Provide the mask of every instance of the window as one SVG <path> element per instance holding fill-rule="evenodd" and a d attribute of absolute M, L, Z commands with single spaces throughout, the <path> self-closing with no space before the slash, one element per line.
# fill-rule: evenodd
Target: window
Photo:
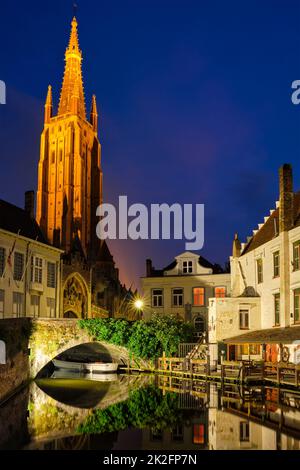
<path fill-rule="evenodd" d="M 42 258 L 36 256 L 32 256 L 31 261 L 31 281 L 37 283 L 41 284 L 42 282 Z"/>
<path fill-rule="evenodd" d="M 279 277 L 280 273 L 280 255 L 279 251 L 273 253 L 273 276 L 275 277 Z"/>
<path fill-rule="evenodd" d="M 153 289 L 152 292 L 152 307 L 163 307 L 163 290 L 161 289 Z"/>
<path fill-rule="evenodd" d="M 18 317 L 23 316 L 24 312 L 24 294 L 17 292 L 13 292 L 13 314 Z"/>
<path fill-rule="evenodd" d="M 63 150 L 61 148 L 59 151 L 59 160 L 62 161 L 63 154 Z"/>
<path fill-rule="evenodd" d="M 47 298 L 46 303 L 46 316 L 50 318 L 54 318 L 55 316 L 55 299 L 53 298 Z"/>
<path fill-rule="evenodd" d="M 52 164 L 55 163 L 55 151 L 52 151 L 51 156 L 51 160 Z"/>
<path fill-rule="evenodd" d="M 215 297 L 218 298 L 225 298 L 226 294 L 226 287 L 215 287 Z"/>
<path fill-rule="evenodd" d="M 163 436 L 162 431 L 156 430 L 151 430 L 151 441 L 161 441 L 163 440 Z"/>
<path fill-rule="evenodd" d="M 183 261 L 183 273 L 187 274 L 188 273 L 192 273 L 193 271 L 193 262 L 191 261 Z"/>
<path fill-rule="evenodd" d="M 0 289 L 0 315 L 1 313 L 3 318 L 4 315 L 4 305 L 5 295 L 5 291 L 2 289 Z"/>
<path fill-rule="evenodd" d="M 21 280 L 23 276 L 24 266 L 24 256 L 22 253 L 16 252 L 15 251 L 14 258 L 14 275 L 13 273 L 14 280 L 20 281 Z"/>
<path fill-rule="evenodd" d="M 40 296 L 38 295 L 31 295 L 30 310 L 30 315 L 33 317 L 39 317 L 40 311 Z"/>
<path fill-rule="evenodd" d="M 55 263 L 49 262 L 47 264 L 47 287 L 54 288 L 56 287 L 56 275 L 55 277 L 56 272 L 56 268 Z"/>
<path fill-rule="evenodd" d="M 245 421 L 246 422 L 242 421 L 244 422 L 240 422 L 240 442 L 249 442 L 249 422 Z"/>
<path fill-rule="evenodd" d="M 280 294 L 278 293 L 274 295 L 274 304 L 275 322 L 275 326 L 276 326 L 280 325 Z"/>
<path fill-rule="evenodd" d="M 239 312 L 240 325 L 240 329 L 249 329 L 249 310 L 247 309 L 240 309 Z"/>
<path fill-rule="evenodd" d="M 262 283 L 263 281 L 263 262 L 262 258 L 258 258 L 256 262 L 257 266 L 257 280 L 258 284 Z"/>
<path fill-rule="evenodd" d="M 184 435 L 183 426 L 181 425 L 177 425 L 172 431 L 172 441 L 178 442 L 183 441 L 183 437 Z"/>
<path fill-rule="evenodd" d="M 194 323 L 195 329 L 197 333 L 203 333 L 205 330 L 205 324 L 204 320 L 201 316 L 194 318 Z"/>
<path fill-rule="evenodd" d="M 194 424 L 193 427 L 193 443 L 196 444 L 204 444 L 205 442 L 205 428 L 204 424 Z"/>
<path fill-rule="evenodd" d="M 0 276 L 2 276 L 4 272 L 5 266 L 5 249 L 6 248 L 0 247 Z"/>
<path fill-rule="evenodd" d="M 182 288 L 172 289 L 172 306 L 183 306 L 183 290 Z"/>
<path fill-rule="evenodd" d="M 205 304 L 205 289 L 202 287 L 197 287 L 193 288 L 193 305 L 200 306 L 204 306 Z"/>
<path fill-rule="evenodd" d="M 260 345 L 258 344 L 253 343 L 251 344 L 241 344 L 237 346 L 238 350 L 238 355 L 237 360 L 242 360 L 242 356 L 256 355 L 260 355 Z"/>
<path fill-rule="evenodd" d="M 294 322 L 300 322 L 300 288 L 294 290 Z"/>
<path fill-rule="evenodd" d="M 300 269 L 300 240 L 293 244 L 293 270 L 295 271 Z"/>

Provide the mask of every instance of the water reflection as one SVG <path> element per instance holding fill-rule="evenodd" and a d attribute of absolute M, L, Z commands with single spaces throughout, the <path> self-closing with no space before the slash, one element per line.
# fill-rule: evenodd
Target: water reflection
<path fill-rule="evenodd" d="M 300 393 L 269 387 L 258 387 L 246 388 L 231 386 L 220 388 L 214 384 L 159 376 L 141 376 L 116 375 L 101 377 L 96 380 L 87 380 L 83 377 L 72 377 L 56 373 L 52 378 L 38 380 L 20 394 L 0 408 L 0 448 L 55 449 L 138 449 L 183 450 L 208 449 L 212 450 L 255 449 L 273 450 L 278 449 L 300 449 Z"/>

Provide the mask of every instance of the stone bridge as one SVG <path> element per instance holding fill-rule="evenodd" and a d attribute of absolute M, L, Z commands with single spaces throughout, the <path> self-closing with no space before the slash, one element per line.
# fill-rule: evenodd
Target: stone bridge
<path fill-rule="evenodd" d="M 130 362 L 130 355 L 127 349 L 123 347 L 114 345 L 103 341 L 99 342 L 84 329 L 81 329 L 78 325 L 78 320 L 68 319 L 43 320 L 39 319 L 32 322 L 32 330 L 29 341 L 30 355 L 29 354 L 30 364 L 30 377 L 35 378 L 39 371 L 53 359 L 58 355 L 68 350 L 73 347 L 89 343 L 97 343 L 99 351 L 107 360 L 128 365 Z"/>
<path fill-rule="evenodd" d="M 84 329 L 79 328 L 78 320 L 74 319 L 35 319 L 24 318 L 20 319 L 13 319 L 1 320 L 0 325 L 0 336 L 2 356 L 4 350 L 6 356 L 0 362 L 0 402 L 29 379 L 35 378 L 42 368 L 58 355 L 76 346 L 91 343 L 97 343 L 97 347 L 100 353 L 110 361 L 118 362 L 119 364 L 134 365 L 136 361 L 133 360 L 126 348 L 108 343 L 103 341 L 99 342 Z M 152 365 L 144 361 L 139 361 L 136 365 L 146 370 L 152 369 Z"/>

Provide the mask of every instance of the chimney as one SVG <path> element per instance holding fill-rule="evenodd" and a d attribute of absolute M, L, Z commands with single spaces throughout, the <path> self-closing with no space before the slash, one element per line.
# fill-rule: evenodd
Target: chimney
<path fill-rule="evenodd" d="M 234 237 L 233 245 L 233 249 L 232 256 L 235 257 L 240 257 L 241 253 L 241 243 L 238 237 L 238 236 L 237 232 Z"/>
<path fill-rule="evenodd" d="M 25 192 L 25 204 L 24 208 L 27 213 L 29 214 L 32 219 L 34 219 L 34 201 L 35 195 L 33 190 L 31 190 Z"/>
<path fill-rule="evenodd" d="M 146 259 L 146 275 L 147 277 L 151 277 L 152 275 L 153 268 L 152 267 L 152 260 L 150 259 Z"/>
<path fill-rule="evenodd" d="M 284 164 L 279 170 L 280 192 L 279 215 L 279 229 L 280 233 L 286 231 L 288 231 L 292 229 L 294 225 L 294 213 L 293 200 L 294 196 L 293 189 L 293 177 L 292 166 L 289 164 Z"/>

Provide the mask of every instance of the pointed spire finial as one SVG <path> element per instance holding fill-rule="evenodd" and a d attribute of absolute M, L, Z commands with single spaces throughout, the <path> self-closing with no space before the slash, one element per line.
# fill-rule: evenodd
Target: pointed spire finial
<path fill-rule="evenodd" d="M 44 122 L 46 123 L 50 122 L 50 120 L 52 116 L 53 107 L 52 98 L 52 89 L 51 85 L 48 85 L 47 95 L 45 105 Z"/>
<path fill-rule="evenodd" d="M 90 116 L 90 122 L 92 125 L 95 132 L 97 133 L 98 125 L 98 116 L 96 100 L 96 96 L 94 94 L 92 97 L 92 102 Z"/>
<path fill-rule="evenodd" d="M 74 94 L 78 95 L 78 103 L 76 106 L 77 111 L 76 114 L 86 120 L 86 115 L 84 94 L 83 85 L 81 65 L 82 59 L 82 54 L 79 45 L 76 16 L 74 16 L 71 23 L 71 30 L 69 42 L 65 55 L 65 62 L 66 62 L 62 87 L 59 104 L 58 115 L 73 113 L 74 106 L 72 98 Z M 77 90 L 73 90 L 75 86 Z"/>

